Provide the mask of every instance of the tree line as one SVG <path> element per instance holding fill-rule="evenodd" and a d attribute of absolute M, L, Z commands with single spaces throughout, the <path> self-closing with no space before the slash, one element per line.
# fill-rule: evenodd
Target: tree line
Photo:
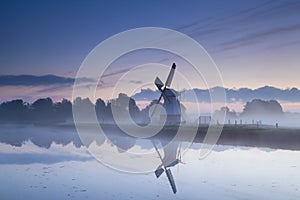
<path fill-rule="evenodd" d="M 112 107 L 117 110 L 119 115 L 124 115 L 125 117 L 125 112 L 129 112 L 133 120 L 137 123 L 148 123 L 150 120 L 148 113 L 149 113 L 149 108 L 157 101 L 155 100 L 153 101 L 143 109 L 140 109 L 133 98 L 129 97 L 125 94 L 120 93 L 116 99 L 111 100 L 107 102 L 100 98 L 99 97 L 94 105 L 89 98 L 83 98 L 79 97 L 74 100 L 73 104 L 70 100 L 64 99 L 59 102 L 55 102 L 50 98 L 41 98 L 35 101 L 31 104 L 20 99 L 4 102 L 0 104 L 0 120 L 6 122 L 53 122 L 51 123 L 60 122 L 65 122 L 69 120 L 72 121 L 73 119 L 72 110 L 72 106 L 81 109 L 81 116 L 87 116 L 91 114 L 86 112 L 87 107 L 93 107 L 100 122 L 113 123 L 114 121 L 112 111 Z"/>
<path fill-rule="evenodd" d="M 248 119 L 267 119 L 271 118 L 273 119 L 277 119 L 281 118 L 284 114 L 282 107 L 278 101 L 274 100 L 266 101 L 267 100 L 255 99 L 250 102 L 247 102 L 244 106 L 243 110 L 241 113 L 237 113 L 233 110 L 231 110 L 227 107 L 223 107 L 213 113 L 213 119 L 217 120 L 221 120 L 222 116 L 226 116 L 226 120 L 234 120 L 239 118 Z"/>
<path fill-rule="evenodd" d="M 137 106 L 136 101 L 132 98 L 127 96 L 126 94 L 120 93 L 117 98 L 106 102 L 99 97 L 94 105 L 88 98 L 76 98 L 73 103 L 65 98 L 59 102 L 55 102 L 50 98 L 42 98 L 37 100 L 30 104 L 20 99 L 4 102 L 0 104 L 0 120 L 6 122 L 46 122 L 51 123 L 73 121 L 72 106 L 79 109 L 82 117 L 88 119 L 91 114 L 87 108 L 94 108 L 98 119 L 101 123 L 114 123 L 114 119 L 112 109 L 117 110 L 119 116 L 125 120 L 128 120 L 126 113 L 130 113 L 131 118 L 137 123 L 146 124 L 150 122 L 149 113 L 150 107 L 158 101 L 154 100 L 142 110 Z M 225 113 L 227 119 L 235 119 L 239 117 L 244 117 L 244 118 L 257 116 L 262 117 L 280 117 L 284 114 L 281 106 L 276 100 L 266 101 L 258 99 L 255 99 L 250 102 L 247 102 L 244 106 L 243 113 L 237 114 L 233 109 L 232 111 L 227 107 L 223 107 L 219 110 L 216 110 L 213 114 L 213 118 L 218 119 L 218 117 Z"/>

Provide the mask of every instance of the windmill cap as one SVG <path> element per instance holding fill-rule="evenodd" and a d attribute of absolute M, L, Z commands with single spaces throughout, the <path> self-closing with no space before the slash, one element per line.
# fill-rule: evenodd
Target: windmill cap
<path fill-rule="evenodd" d="M 174 62 L 172 65 L 173 70 L 174 69 L 176 69 L 176 64 Z"/>

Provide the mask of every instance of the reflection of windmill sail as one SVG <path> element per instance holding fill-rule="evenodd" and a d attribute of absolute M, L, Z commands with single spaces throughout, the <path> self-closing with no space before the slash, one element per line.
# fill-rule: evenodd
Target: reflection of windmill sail
<path fill-rule="evenodd" d="M 166 172 L 168 179 L 171 185 L 171 187 L 173 191 L 174 195 L 177 191 L 174 179 L 173 180 L 173 176 L 170 169 L 167 169 Z"/>
<path fill-rule="evenodd" d="M 162 163 L 157 169 L 155 172 L 156 177 L 159 178 L 164 171 L 165 171 L 173 192 L 176 193 L 177 191 L 174 179 L 171 172 L 170 167 L 172 167 L 178 164 L 180 161 L 178 158 L 179 142 L 173 142 L 167 145 L 164 145 L 165 142 L 161 140 L 162 145 L 164 146 L 163 150 L 164 152 L 163 157 L 160 153 L 155 143 L 153 141 L 153 144 L 162 162 Z"/>
<path fill-rule="evenodd" d="M 173 140 L 173 142 L 167 145 L 168 144 L 163 144 L 164 148 L 164 157 L 162 159 L 163 165 L 167 167 L 171 167 L 174 166 L 179 163 L 178 154 L 179 146 L 179 142 L 174 142 Z"/>

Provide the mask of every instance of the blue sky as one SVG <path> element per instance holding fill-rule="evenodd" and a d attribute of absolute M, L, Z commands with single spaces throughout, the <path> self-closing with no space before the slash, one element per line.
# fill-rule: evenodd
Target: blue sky
<path fill-rule="evenodd" d="M 1 1 L 0 12 L 0 65 L 0 75 L 18 75 L 25 74 L 39 76 L 50 74 L 67 77 L 74 77 L 82 61 L 97 44 L 109 37 L 122 31 L 134 28 L 152 26 L 170 28 L 187 34 L 203 45 L 219 67 L 224 80 L 225 87 L 234 88 L 246 87 L 253 88 L 269 85 L 281 88 L 294 87 L 300 88 L 300 84 L 298 74 L 300 74 L 300 36 L 300 1 L 294 1 L 144 1 Z M 45 90 L 30 88 L 30 95 L 37 97 L 55 95 L 52 93 L 38 93 Z M 11 88 L 0 87 L 1 93 L 11 98 L 19 95 L 13 95 Z M 57 97 L 62 97 L 66 91 L 57 91 Z M 1 100 L 6 99 L 3 95 Z"/>

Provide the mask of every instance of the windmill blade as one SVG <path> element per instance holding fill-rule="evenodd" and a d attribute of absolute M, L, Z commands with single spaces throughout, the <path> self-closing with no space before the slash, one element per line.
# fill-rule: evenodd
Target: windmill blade
<path fill-rule="evenodd" d="M 181 162 L 179 161 L 181 160 L 177 159 L 175 160 L 169 164 L 165 166 L 166 168 L 173 167 Z"/>
<path fill-rule="evenodd" d="M 174 74 L 175 73 L 176 65 L 174 62 L 173 64 L 170 71 L 167 79 L 165 85 L 165 87 L 170 87 Z"/>
<path fill-rule="evenodd" d="M 159 167 L 157 168 L 159 169 L 155 170 L 155 174 L 157 178 L 159 178 L 165 170 L 164 169 L 164 168 L 167 169 L 163 166 L 163 160 L 162 156 L 159 151 L 156 145 L 154 140 L 151 140 L 152 143 L 159 157 L 162 162 L 162 165 Z M 164 167 L 160 167 L 162 166 Z"/>
<path fill-rule="evenodd" d="M 151 118 L 153 116 L 157 107 L 157 104 L 159 104 L 161 99 L 163 95 L 163 94 L 162 92 L 157 102 L 156 103 L 156 104 L 151 114 Z"/>
<path fill-rule="evenodd" d="M 160 169 L 155 170 L 155 174 L 158 179 L 162 174 L 164 171 L 164 169 L 162 168 L 158 168 Z"/>
<path fill-rule="evenodd" d="M 159 77 L 156 77 L 156 78 L 154 82 L 157 87 L 160 91 L 162 91 L 162 87 L 164 86 L 163 82 L 161 81 Z"/>
<path fill-rule="evenodd" d="M 156 103 L 156 104 L 151 114 L 151 118 L 153 116 L 157 107 L 157 104 L 159 104 L 161 100 L 162 96 L 164 96 L 164 100 L 167 100 L 168 104 L 170 102 L 169 98 L 164 94 L 164 91 L 162 91 L 160 96 L 157 102 Z"/>
<path fill-rule="evenodd" d="M 176 187 L 175 182 L 170 169 L 167 169 L 166 172 L 167 177 L 172 188 L 173 193 L 175 194 L 177 191 Z"/>
<path fill-rule="evenodd" d="M 164 92 L 165 90 L 164 91 L 163 89 L 162 94 L 164 98 L 164 100 L 166 100 L 169 104 L 170 102 L 170 101 L 167 95 L 166 96 Z"/>
<path fill-rule="evenodd" d="M 182 156 L 181 149 L 182 143 L 180 143 L 180 145 L 178 153 L 178 159 L 180 164 L 186 164 L 186 163 L 182 161 Z"/>
<path fill-rule="evenodd" d="M 160 94 L 164 96 L 164 100 L 168 100 L 166 101 L 169 102 L 169 98 L 165 95 L 164 90 L 165 92 L 165 88 L 163 88 L 164 84 L 163 83 L 160 79 L 161 78 L 157 77 L 156 78 L 154 82 L 157 87 L 162 93 L 163 94 Z M 160 98 L 157 103 L 157 104 L 160 103 L 161 95 Z"/>
<path fill-rule="evenodd" d="M 163 94 L 162 92 L 157 102 L 155 103 L 158 104 L 159 104 L 163 95 Z"/>

